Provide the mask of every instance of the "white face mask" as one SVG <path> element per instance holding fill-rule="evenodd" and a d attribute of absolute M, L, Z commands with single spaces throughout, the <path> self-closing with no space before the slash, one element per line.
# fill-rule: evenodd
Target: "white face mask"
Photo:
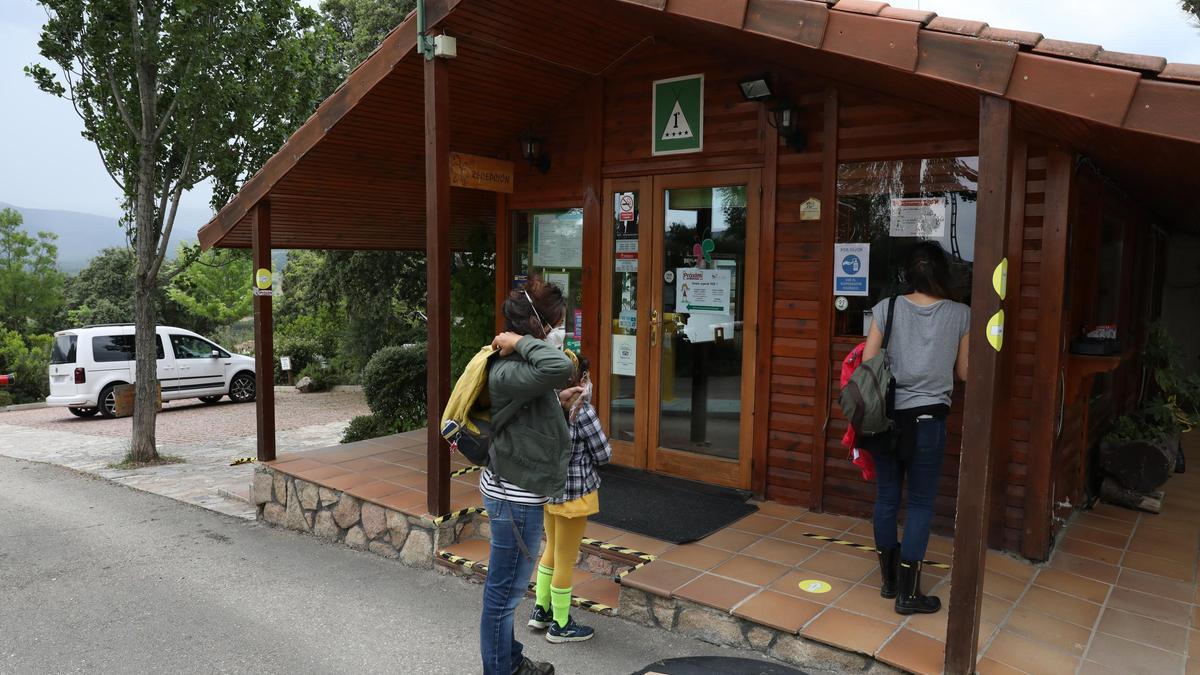
<path fill-rule="evenodd" d="M 565 327 L 558 327 L 551 330 L 547 335 L 545 339 L 549 345 L 561 351 L 564 346 L 566 334 Z"/>

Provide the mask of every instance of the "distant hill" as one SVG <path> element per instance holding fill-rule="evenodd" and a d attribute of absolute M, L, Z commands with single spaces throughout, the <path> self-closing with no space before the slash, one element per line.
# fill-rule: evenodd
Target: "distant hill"
<path fill-rule="evenodd" d="M 71 211 L 26 208 L 0 202 L 0 209 L 11 208 L 21 213 L 24 219 L 24 229 L 30 233 L 48 231 L 57 234 L 59 268 L 66 272 L 75 272 L 83 268 L 96 253 L 105 248 L 126 246 L 125 232 L 117 226 L 118 218 Z M 182 212 L 177 218 L 169 254 L 172 258 L 179 241 L 195 241 L 198 228 L 203 224 L 197 216 L 185 216 Z"/>

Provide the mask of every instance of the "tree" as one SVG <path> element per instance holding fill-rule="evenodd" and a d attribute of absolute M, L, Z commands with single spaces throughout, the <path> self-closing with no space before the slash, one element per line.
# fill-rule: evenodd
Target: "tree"
<path fill-rule="evenodd" d="M 39 0 L 49 14 L 39 41 L 40 53 L 58 69 L 58 74 L 39 63 L 25 69 L 43 91 L 70 101 L 83 122 L 83 135 L 97 146 L 104 167 L 124 195 L 126 214 L 125 221 L 135 253 L 134 295 L 137 377 L 131 458 L 139 462 L 155 460 L 155 358 L 156 290 L 187 265 L 178 265 L 168 274 L 162 270 L 181 194 L 203 180 L 214 179 L 214 206 L 222 205 L 312 111 L 332 76 L 332 36 L 316 14 L 291 0 Z"/>
<path fill-rule="evenodd" d="M 399 25 L 416 6 L 415 0 L 322 0 L 321 10 L 330 26 L 335 30 L 338 36 L 338 59 L 347 70 L 352 69 L 367 58 L 379 45 L 389 32 Z"/>
<path fill-rule="evenodd" d="M 172 280 L 167 290 L 167 296 L 182 309 L 197 317 L 201 322 L 192 324 L 193 330 L 208 333 L 219 327 L 224 327 L 252 314 L 251 282 L 253 271 L 249 251 L 242 249 L 214 249 L 198 255 L 186 245 L 180 247 L 178 259 L 195 259 L 186 269 Z"/>
<path fill-rule="evenodd" d="M 1181 4 L 1184 11 L 1194 16 L 1196 21 L 1200 24 L 1200 0 L 1181 0 Z"/>
<path fill-rule="evenodd" d="M 57 270 L 57 256 L 56 235 L 44 231 L 32 236 L 22 230 L 23 218 L 19 212 L 6 208 L 0 212 L 0 325 L 21 333 L 32 333 L 52 331 L 60 313 L 64 275 Z"/>

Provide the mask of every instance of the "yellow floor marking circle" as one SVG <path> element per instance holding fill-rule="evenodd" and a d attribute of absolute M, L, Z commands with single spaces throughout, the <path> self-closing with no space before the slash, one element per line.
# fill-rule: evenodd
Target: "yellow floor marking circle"
<path fill-rule="evenodd" d="M 824 581 L 808 579 L 800 581 L 799 584 L 800 589 L 808 593 L 821 594 L 829 592 L 833 588 L 830 584 Z"/>

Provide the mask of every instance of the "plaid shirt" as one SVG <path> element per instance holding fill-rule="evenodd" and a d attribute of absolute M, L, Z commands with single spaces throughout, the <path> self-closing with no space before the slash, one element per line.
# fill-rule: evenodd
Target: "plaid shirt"
<path fill-rule="evenodd" d="M 570 426 L 572 450 L 564 493 L 560 499 L 550 499 L 552 503 L 563 503 L 580 498 L 598 489 L 600 485 L 600 478 L 595 467 L 608 463 L 611 458 L 612 452 L 609 442 L 602 429 L 595 409 L 585 401 L 581 406 L 575 420 Z"/>

